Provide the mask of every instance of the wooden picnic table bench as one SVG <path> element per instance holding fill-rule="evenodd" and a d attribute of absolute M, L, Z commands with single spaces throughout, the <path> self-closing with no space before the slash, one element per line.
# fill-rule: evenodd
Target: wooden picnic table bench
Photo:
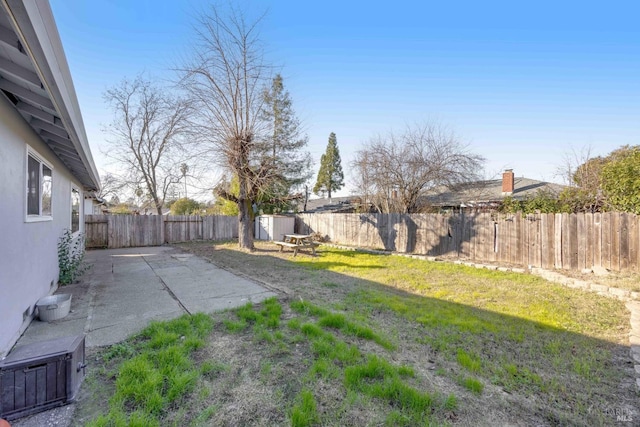
<path fill-rule="evenodd" d="M 283 236 L 283 241 L 273 242 L 280 247 L 280 252 L 282 252 L 284 247 L 292 248 L 294 251 L 294 256 L 296 256 L 299 249 L 308 248 L 312 249 L 312 254 L 316 255 L 315 249 L 319 244 L 310 240 L 311 236 L 310 235 L 292 234 L 288 234 Z"/>

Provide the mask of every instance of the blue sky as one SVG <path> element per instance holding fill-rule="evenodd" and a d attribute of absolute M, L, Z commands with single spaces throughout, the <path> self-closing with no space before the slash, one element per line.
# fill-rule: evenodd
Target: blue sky
<path fill-rule="evenodd" d="M 354 152 L 372 136 L 392 130 L 400 131 L 408 124 L 434 119 L 452 127 L 473 150 L 487 158 L 485 175 L 490 178 L 511 167 L 518 176 L 560 182 L 555 174 L 567 153 L 590 145 L 593 155 L 605 155 L 622 144 L 640 145 L 640 28 L 637 23 L 640 5 L 633 2 L 546 1 L 530 2 L 403 1 L 389 2 L 333 1 L 313 2 L 272 0 L 247 3 L 249 11 L 269 11 L 261 27 L 268 60 L 277 66 L 310 138 L 309 150 L 317 163 L 326 146 L 329 134 L 335 131 L 349 185 L 348 164 Z M 101 130 L 112 116 L 101 98 L 105 90 L 122 79 L 144 72 L 159 79 L 172 79 L 171 68 L 189 49 L 194 18 L 209 1 L 120 0 L 102 1 L 70 0 L 50 0 L 72 73 L 94 157 L 100 170 L 108 168 L 100 151 L 106 136 Z M 349 194 L 349 186 L 338 195 Z"/>

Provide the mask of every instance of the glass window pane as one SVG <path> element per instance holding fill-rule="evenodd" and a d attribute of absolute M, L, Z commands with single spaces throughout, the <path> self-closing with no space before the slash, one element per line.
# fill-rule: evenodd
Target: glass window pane
<path fill-rule="evenodd" d="M 27 194 L 27 215 L 40 215 L 40 205 L 39 207 L 40 199 L 40 162 L 31 156 L 28 156 L 28 171 Z"/>
<path fill-rule="evenodd" d="M 78 190 L 72 188 L 71 201 L 71 232 L 75 232 L 79 230 L 80 203 L 80 194 Z"/>
<path fill-rule="evenodd" d="M 47 216 L 51 216 L 51 207 L 52 185 L 52 172 L 50 168 L 44 165 L 42 167 L 43 172 L 42 181 L 42 210 L 41 215 Z"/>

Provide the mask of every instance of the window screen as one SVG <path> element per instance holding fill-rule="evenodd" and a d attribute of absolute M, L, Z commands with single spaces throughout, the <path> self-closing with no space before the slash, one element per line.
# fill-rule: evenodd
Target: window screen
<path fill-rule="evenodd" d="M 79 230 L 80 206 L 80 192 L 76 189 L 72 189 L 71 198 L 71 233 L 75 232 Z"/>
<path fill-rule="evenodd" d="M 42 165 L 42 205 L 41 215 L 46 216 L 51 216 L 52 214 L 51 206 L 52 188 L 52 172 L 50 168 L 45 165 Z"/>
<path fill-rule="evenodd" d="M 40 162 L 31 156 L 28 156 L 28 179 L 27 188 L 27 215 L 40 215 Z"/>

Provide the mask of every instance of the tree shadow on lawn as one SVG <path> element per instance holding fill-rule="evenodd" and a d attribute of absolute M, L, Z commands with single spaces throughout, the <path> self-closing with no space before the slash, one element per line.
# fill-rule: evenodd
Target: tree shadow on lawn
<path fill-rule="evenodd" d="M 583 306 L 572 305 L 571 298 L 560 298 L 566 305 L 551 306 L 547 322 L 529 320 L 536 315 L 529 312 L 519 317 L 433 297 L 417 295 L 382 283 L 328 270 L 328 268 L 385 268 L 380 266 L 327 262 L 318 259 L 284 258 L 275 251 L 261 249 L 254 254 L 218 247 L 211 251 L 199 244 L 185 244 L 178 247 L 206 258 L 218 266 L 252 277 L 276 289 L 287 290 L 290 298 L 307 300 L 322 307 L 354 316 L 394 340 L 398 350 L 390 351 L 392 360 L 410 364 L 421 374 L 420 385 L 430 391 L 453 392 L 460 402 L 458 422 L 482 425 L 498 424 L 551 425 L 613 425 L 619 420 L 639 419 L 633 367 L 628 346 L 618 344 L 628 331 L 628 317 L 620 302 L 559 287 L 558 293 L 566 291 L 580 294 Z M 561 327 L 563 316 L 554 317 L 554 311 L 568 310 L 571 320 L 570 330 Z M 485 391 L 472 391 L 465 385 L 469 379 L 480 380 Z M 523 305 L 546 298 L 546 294 L 542 292 L 533 296 L 523 296 Z M 510 280 L 509 273 L 500 274 L 492 272 L 500 280 Z M 550 305 L 557 302 L 552 292 L 548 292 Z M 584 333 L 595 327 L 595 337 Z M 540 279 L 540 285 L 556 286 Z"/>

